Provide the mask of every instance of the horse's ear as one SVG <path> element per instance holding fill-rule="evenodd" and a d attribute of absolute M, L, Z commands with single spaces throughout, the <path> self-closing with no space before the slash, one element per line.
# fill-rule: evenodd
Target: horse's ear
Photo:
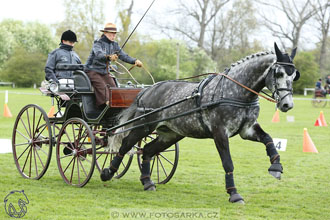
<path fill-rule="evenodd" d="M 297 48 L 297 47 L 293 49 L 291 53 L 291 56 L 290 56 L 292 60 L 293 60 L 296 54 Z"/>
<path fill-rule="evenodd" d="M 274 42 L 274 46 L 276 55 L 277 56 L 277 60 L 283 60 L 281 59 L 282 57 L 282 53 L 279 49 L 276 43 L 277 42 Z"/>

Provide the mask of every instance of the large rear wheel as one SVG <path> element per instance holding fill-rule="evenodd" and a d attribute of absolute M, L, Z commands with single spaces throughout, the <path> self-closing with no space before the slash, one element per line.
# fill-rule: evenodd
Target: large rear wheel
<path fill-rule="evenodd" d="M 168 182 L 173 176 L 176 170 L 178 164 L 179 154 L 179 145 L 180 144 L 176 143 L 175 144 L 171 146 L 167 149 L 166 150 L 155 155 L 152 159 L 150 163 L 151 163 L 150 174 L 152 179 L 158 184 L 164 184 Z M 150 142 L 157 138 L 157 133 L 153 133 L 142 139 L 138 144 L 138 148 L 142 150 L 145 145 Z M 142 157 L 142 153 L 138 153 L 138 158 L 137 156 L 138 164 L 141 171 Z"/>
<path fill-rule="evenodd" d="M 64 123 L 59 133 L 56 148 L 56 155 L 58 168 L 61 175 L 63 179 L 67 184 L 79 187 L 82 187 L 88 183 L 93 174 L 96 158 L 96 153 L 94 136 L 88 124 L 83 120 L 79 118 L 71 118 Z"/>
<path fill-rule="evenodd" d="M 31 179 L 40 179 L 47 171 L 51 158 L 53 142 L 51 126 L 46 112 L 40 107 L 34 104 L 30 104 L 22 108 L 17 117 L 14 125 L 12 139 L 12 146 L 14 161 L 19 172 L 24 178 Z"/>
<path fill-rule="evenodd" d="M 97 153 L 97 157 L 96 166 L 100 173 L 105 168 L 109 168 L 110 166 L 110 164 L 113 158 L 117 153 L 113 152 L 111 153 L 97 150 L 96 155 Z M 134 154 L 131 155 L 125 155 L 118 170 L 117 171 L 114 177 L 118 179 L 124 176 L 128 170 L 132 162 Z"/>

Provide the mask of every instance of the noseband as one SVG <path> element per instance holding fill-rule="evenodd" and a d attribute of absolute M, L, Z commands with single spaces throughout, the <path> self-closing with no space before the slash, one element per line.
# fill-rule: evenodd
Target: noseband
<path fill-rule="evenodd" d="M 269 71 L 269 73 L 272 72 L 274 79 L 273 86 L 275 87 L 275 91 L 272 93 L 272 97 L 279 103 L 286 97 L 293 94 L 293 90 L 291 85 L 291 88 L 278 88 L 277 77 L 275 75 L 277 70 L 277 66 L 293 66 L 295 69 L 295 65 L 293 63 L 279 62 L 275 62 L 272 66 L 271 71 Z M 281 98 L 279 92 L 281 91 L 288 91 L 288 93 L 282 97 Z M 276 93 L 276 98 L 275 96 Z"/>

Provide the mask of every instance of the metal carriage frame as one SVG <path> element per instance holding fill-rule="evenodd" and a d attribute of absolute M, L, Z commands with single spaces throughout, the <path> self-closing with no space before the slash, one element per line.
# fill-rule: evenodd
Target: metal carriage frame
<path fill-rule="evenodd" d="M 47 170 L 51 161 L 53 148 L 55 147 L 57 165 L 62 178 L 67 184 L 79 187 L 86 185 L 92 176 L 95 166 L 100 173 L 105 167 L 109 166 L 112 159 L 117 153 L 106 149 L 108 142 L 108 133 L 111 128 L 118 127 L 117 115 L 129 106 L 141 88 L 113 88 L 111 95 L 111 106 L 106 106 L 102 109 L 98 109 L 95 104 L 95 97 L 93 89 L 87 74 L 81 70 L 74 69 L 73 82 L 72 89 L 56 92 L 52 92 L 50 89 L 40 88 L 41 92 L 46 95 L 52 97 L 52 104 L 56 99 L 57 111 L 53 117 L 49 117 L 41 107 L 35 104 L 30 104 L 23 107 L 17 117 L 13 128 L 12 143 L 14 161 L 19 172 L 24 178 L 37 180 L 43 177 Z M 165 151 L 154 156 L 151 168 L 151 173 L 158 184 L 166 184 L 173 176 L 177 167 L 179 155 L 179 145 L 176 143 Z M 157 138 L 157 133 L 155 132 L 139 141 L 125 158 L 122 163 L 121 167 L 117 172 L 115 178 L 121 178 L 127 172 L 132 162 L 134 153 L 137 155 L 138 166 L 141 170 L 141 165 L 142 161 L 141 157 L 144 145 Z"/>

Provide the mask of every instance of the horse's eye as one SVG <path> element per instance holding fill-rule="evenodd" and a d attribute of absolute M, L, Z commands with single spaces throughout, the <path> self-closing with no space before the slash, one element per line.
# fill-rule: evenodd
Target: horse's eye
<path fill-rule="evenodd" d="M 284 76 L 283 73 L 284 72 L 275 72 L 275 74 L 274 74 L 276 78 L 282 78 Z"/>

